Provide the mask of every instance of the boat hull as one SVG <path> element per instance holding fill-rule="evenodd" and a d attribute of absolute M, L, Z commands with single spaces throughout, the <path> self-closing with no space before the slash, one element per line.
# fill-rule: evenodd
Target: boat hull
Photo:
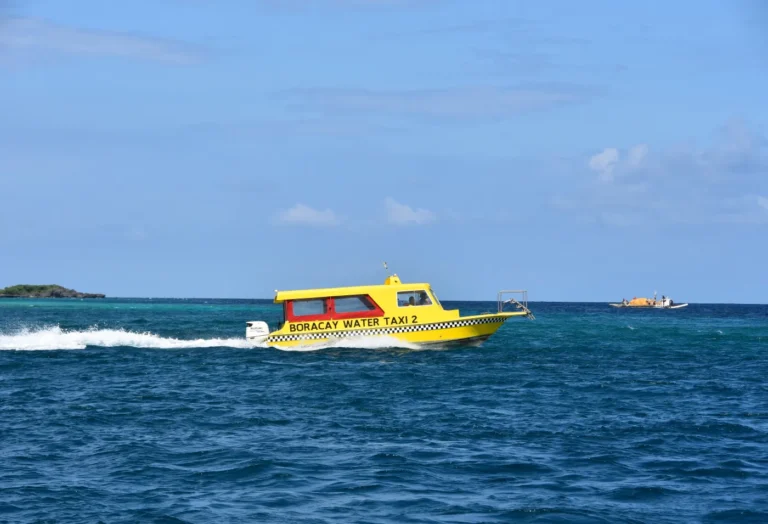
<path fill-rule="evenodd" d="M 300 333 L 287 334 L 276 332 L 269 335 L 266 340 L 266 346 L 284 348 L 324 345 L 343 340 L 346 346 L 353 345 L 355 340 L 374 338 L 388 338 L 408 344 L 423 345 L 478 345 L 496 332 L 508 318 L 525 315 L 516 312 L 462 317 L 447 321 L 392 326 L 370 329 L 317 330 Z"/>
<path fill-rule="evenodd" d="M 682 304 L 675 304 L 671 306 L 647 305 L 630 305 L 610 303 L 609 305 L 616 308 L 639 309 L 678 309 L 683 308 L 688 306 L 688 303 Z"/>

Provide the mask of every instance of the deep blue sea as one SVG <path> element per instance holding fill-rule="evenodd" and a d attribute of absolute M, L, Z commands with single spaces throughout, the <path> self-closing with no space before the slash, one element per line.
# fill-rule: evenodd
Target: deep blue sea
<path fill-rule="evenodd" d="M 645 522 L 768 522 L 768 306 L 698 305 L 675 311 L 616 310 L 604 304 L 531 303 L 537 320 L 512 319 L 481 347 L 440 350 L 329 348 L 308 352 L 248 348 L 243 337 L 246 320 L 279 320 L 279 308 L 265 301 L 112 299 L 104 300 L 13 300 L 0 300 L 0 522 L 314 523 Z M 495 303 L 447 303 L 467 314 L 494 310 Z"/>

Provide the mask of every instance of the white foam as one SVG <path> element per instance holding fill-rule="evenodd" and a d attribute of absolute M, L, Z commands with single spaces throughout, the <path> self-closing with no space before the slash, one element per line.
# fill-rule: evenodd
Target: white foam
<path fill-rule="evenodd" d="M 73 350 L 84 349 L 89 346 L 108 347 L 127 347 L 161 349 L 208 348 L 215 347 L 250 348 L 266 346 L 255 346 L 244 338 L 180 339 L 160 336 L 149 332 L 140 333 L 119 329 L 110 329 L 64 330 L 58 326 L 35 328 L 23 328 L 10 334 L 0 333 L 0 350 Z M 342 338 L 317 343 L 286 347 L 274 346 L 283 351 L 314 351 L 332 348 L 377 349 L 404 349 L 419 350 L 421 346 L 386 336 Z"/>
<path fill-rule="evenodd" d="M 133 332 L 120 329 L 98 329 L 94 328 L 82 331 L 67 331 L 57 326 L 34 329 L 25 328 L 10 334 L 0 333 L 0 350 L 41 350 L 84 349 L 88 346 L 113 347 L 125 347 L 169 349 L 224 347 L 245 348 L 252 347 L 245 338 L 218 338 L 186 340 L 159 336 L 148 332 L 142 333 Z"/>

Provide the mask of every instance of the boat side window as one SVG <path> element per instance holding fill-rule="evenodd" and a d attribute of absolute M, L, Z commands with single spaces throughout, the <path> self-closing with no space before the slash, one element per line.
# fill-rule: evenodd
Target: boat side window
<path fill-rule="evenodd" d="M 398 296 L 397 300 L 400 307 L 417 306 L 432 305 L 432 301 L 424 289 L 412 291 L 398 292 Z"/>
<path fill-rule="evenodd" d="M 368 297 L 362 295 L 358 296 L 339 297 L 334 298 L 334 309 L 336 313 L 351 313 L 375 311 L 377 308 Z"/>
<path fill-rule="evenodd" d="M 319 316 L 325 315 L 327 312 L 327 303 L 326 299 L 308 299 L 304 300 L 296 300 L 292 301 L 292 313 L 294 317 Z"/>
<path fill-rule="evenodd" d="M 368 295 L 355 295 L 349 296 L 335 297 L 331 299 L 332 307 L 332 318 L 337 319 L 346 319 L 361 318 L 380 317 L 384 315 L 384 312 L 373 299 Z"/>

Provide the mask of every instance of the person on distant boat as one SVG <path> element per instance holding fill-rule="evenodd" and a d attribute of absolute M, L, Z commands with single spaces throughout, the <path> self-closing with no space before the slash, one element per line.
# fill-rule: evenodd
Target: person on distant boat
<path fill-rule="evenodd" d="M 622 300 L 622 304 L 624 305 L 628 305 L 628 301 L 624 298 Z"/>

